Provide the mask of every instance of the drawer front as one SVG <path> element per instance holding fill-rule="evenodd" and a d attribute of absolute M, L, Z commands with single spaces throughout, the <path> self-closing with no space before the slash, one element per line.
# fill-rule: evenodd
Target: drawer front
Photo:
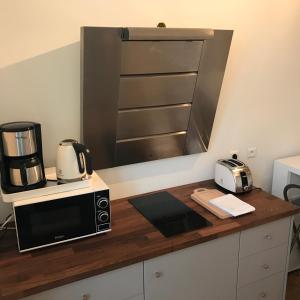
<path fill-rule="evenodd" d="M 194 72 L 198 70 L 199 61 L 203 42 L 201 41 L 136 41 L 132 42 L 122 42 L 121 75 L 139 74 L 143 74 L 185 72 Z"/>
<path fill-rule="evenodd" d="M 144 138 L 128 139 L 130 140 L 117 141 L 116 148 L 116 163 L 120 165 L 125 164 L 135 163 L 145 161 L 158 159 L 165 158 L 172 156 L 184 155 L 184 148 L 185 142 L 186 132 L 178 132 L 180 133 L 169 134 Z"/>
<path fill-rule="evenodd" d="M 191 104 L 183 104 L 179 105 L 167 107 L 162 107 L 143 109 L 136 109 L 124 111 L 119 111 L 118 115 L 117 134 L 117 139 L 125 139 L 139 137 L 183 131 L 187 130 L 188 123 L 190 114 Z"/>
<path fill-rule="evenodd" d="M 283 300 L 283 289 L 285 281 L 285 277 L 283 272 L 277 274 L 267 278 L 248 285 L 242 288 L 238 289 L 237 300 Z"/>
<path fill-rule="evenodd" d="M 142 299 L 143 291 L 143 263 L 139 263 L 127 267 L 82 280 L 56 288 L 34 295 L 22 299 L 25 300 L 67 300 L 80 299 L 96 300 L 100 299 L 111 300 L 123 300 L 134 299 L 132 300 Z"/>
<path fill-rule="evenodd" d="M 286 218 L 274 222 L 259 226 L 255 228 L 244 231 L 241 232 L 240 249 L 240 257 L 244 257 L 279 245 L 284 243 L 288 243 L 290 223 L 290 218 Z"/>
<path fill-rule="evenodd" d="M 123 77 L 120 78 L 119 95 L 119 100 L 118 104 L 120 109 L 157 106 L 187 103 L 191 103 L 192 101 L 197 75 L 196 73 L 190 73 L 188 74 L 166 75 L 143 76 Z"/>
<path fill-rule="evenodd" d="M 238 278 L 238 286 L 241 287 L 261 279 L 283 271 L 285 270 L 288 247 L 289 245 L 285 244 L 280 246 L 240 259 L 239 265 Z"/>

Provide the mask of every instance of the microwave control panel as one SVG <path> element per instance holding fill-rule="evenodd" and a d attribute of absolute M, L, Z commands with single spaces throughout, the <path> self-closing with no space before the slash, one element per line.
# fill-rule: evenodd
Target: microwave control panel
<path fill-rule="evenodd" d="M 99 232 L 108 230 L 111 226 L 111 214 L 110 205 L 109 194 L 109 190 L 103 190 L 95 192 L 94 202 L 95 200 L 95 215 L 96 231 Z"/>

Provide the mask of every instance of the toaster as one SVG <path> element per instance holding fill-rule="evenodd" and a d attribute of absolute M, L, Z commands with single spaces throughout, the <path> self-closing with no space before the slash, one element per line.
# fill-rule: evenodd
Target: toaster
<path fill-rule="evenodd" d="M 252 190 L 253 185 L 252 176 L 250 170 L 248 166 L 242 162 L 236 159 L 221 159 L 217 161 L 215 168 L 215 181 L 217 185 L 231 192 L 236 193 L 243 193 Z"/>

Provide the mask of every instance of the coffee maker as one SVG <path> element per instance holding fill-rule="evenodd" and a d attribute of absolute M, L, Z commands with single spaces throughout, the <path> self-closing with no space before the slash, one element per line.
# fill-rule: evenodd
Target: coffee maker
<path fill-rule="evenodd" d="M 43 159 L 42 148 L 41 126 L 39 123 L 29 122 L 11 122 L 0 125 L 0 152 L 1 174 L 1 186 L 3 191 L 7 193 L 14 193 L 39 188 L 44 186 L 46 182 Z"/>

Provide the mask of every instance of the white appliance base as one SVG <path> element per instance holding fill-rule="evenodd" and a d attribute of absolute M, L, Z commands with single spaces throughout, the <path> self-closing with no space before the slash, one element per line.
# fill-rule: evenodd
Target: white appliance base
<path fill-rule="evenodd" d="M 1 194 L 3 202 L 10 203 L 21 200 L 29 199 L 33 197 L 37 197 L 46 195 L 53 194 L 70 191 L 78 189 L 90 187 L 91 183 L 91 179 L 93 175 L 91 175 L 89 179 L 73 182 L 58 185 L 56 181 L 52 181 L 56 179 L 56 170 L 55 166 L 50 168 L 45 168 L 45 172 L 47 180 L 48 180 L 46 186 L 42 187 L 42 188 L 30 190 L 22 192 L 14 193 L 9 193 L 11 194 L 5 193 L 1 188 Z"/>

